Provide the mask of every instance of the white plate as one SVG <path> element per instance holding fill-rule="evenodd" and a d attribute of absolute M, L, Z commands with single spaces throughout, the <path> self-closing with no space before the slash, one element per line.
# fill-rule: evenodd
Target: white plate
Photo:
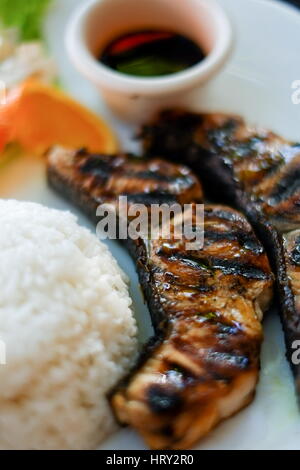
<path fill-rule="evenodd" d="M 236 49 L 227 67 L 216 79 L 200 90 L 195 109 L 224 111 L 242 114 L 248 121 L 268 127 L 291 139 L 299 140 L 300 106 L 292 104 L 292 82 L 300 78 L 299 60 L 300 52 L 300 14 L 291 7 L 268 0 L 219 0 L 229 14 L 235 29 Z M 201 442 L 198 449 L 300 449 L 300 414 L 297 408 L 290 370 L 285 360 L 282 333 L 278 318 L 275 312 L 265 319 L 265 338 L 262 356 L 262 370 L 256 398 L 250 406 L 233 418 L 226 421 Z M 126 149 L 132 150 L 137 146 L 132 140 L 133 129 L 113 118 L 103 105 L 94 88 L 78 75 L 67 59 L 63 45 L 64 28 L 71 12 L 82 0 L 57 0 L 47 21 L 45 29 L 51 51 L 59 64 L 61 80 L 66 89 L 79 100 L 103 115 L 117 130 Z M 40 202 L 51 207 L 77 211 L 46 187 L 44 165 L 36 159 L 17 159 L 6 166 L 0 173 L 0 196 Z M 145 339 L 151 332 L 148 310 L 144 305 L 133 263 L 125 251 L 116 242 L 108 242 L 111 250 L 131 279 L 131 293 L 140 328 L 141 339 Z M 113 450 L 130 449 L 145 449 L 144 443 L 131 429 L 123 429 L 104 442 L 100 448 Z M 81 214 L 80 222 L 94 229 Z"/>

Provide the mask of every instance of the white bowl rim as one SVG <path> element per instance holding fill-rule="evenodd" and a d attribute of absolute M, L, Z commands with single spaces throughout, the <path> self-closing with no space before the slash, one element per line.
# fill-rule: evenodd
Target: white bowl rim
<path fill-rule="evenodd" d="M 80 32 L 83 25 L 93 10 L 95 6 L 101 4 L 103 0 L 91 0 L 76 9 L 69 22 L 66 32 L 65 40 L 67 51 L 73 63 L 80 72 L 97 85 L 104 87 L 113 91 L 135 95 L 146 95 L 151 96 L 176 92 L 184 89 L 191 88 L 201 81 L 204 82 L 217 72 L 225 62 L 231 50 L 233 39 L 233 34 L 231 24 L 227 15 L 218 3 L 214 0 L 198 0 L 203 3 L 206 3 L 219 22 L 219 40 L 210 53 L 199 63 L 183 71 L 161 77 L 135 77 L 117 72 L 104 65 L 96 59 L 82 39 Z"/>

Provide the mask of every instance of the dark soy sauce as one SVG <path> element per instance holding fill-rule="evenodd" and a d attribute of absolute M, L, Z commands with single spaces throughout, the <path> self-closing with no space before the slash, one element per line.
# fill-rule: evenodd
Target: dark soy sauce
<path fill-rule="evenodd" d="M 124 74 L 141 77 L 154 77 L 172 74 L 183 71 L 196 64 L 202 61 L 205 57 L 203 50 L 192 40 L 182 35 L 166 31 L 150 30 L 145 30 L 125 34 L 112 41 L 104 50 L 98 59 L 104 64 L 112 69 Z"/>

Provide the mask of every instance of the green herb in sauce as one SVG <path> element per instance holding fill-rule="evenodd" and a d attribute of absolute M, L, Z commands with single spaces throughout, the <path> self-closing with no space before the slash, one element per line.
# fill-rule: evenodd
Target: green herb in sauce
<path fill-rule="evenodd" d="M 178 34 L 166 31 L 144 30 L 126 34 L 111 42 L 100 55 L 99 60 L 109 67 L 121 73 L 134 76 L 147 77 L 164 76 L 182 71 L 200 62 L 204 58 L 204 54 L 201 48 L 194 42 L 190 39 Z"/>

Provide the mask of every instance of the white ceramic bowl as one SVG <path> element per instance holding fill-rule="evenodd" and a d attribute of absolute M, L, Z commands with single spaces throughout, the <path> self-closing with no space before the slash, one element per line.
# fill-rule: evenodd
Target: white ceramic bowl
<path fill-rule="evenodd" d="M 144 120 L 161 107 L 174 106 L 182 99 L 185 93 L 202 84 L 216 74 L 225 62 L 231 48 L 232 38 L 232 32 L 230 24 L 223 10 L 214 0 L 92 0 L 82 5 L 71 18 L 66 35 L 66 45 L 70 58 L 78 70 L 98 87 L 108 105 L 117 113 L 130 120 Z M 205 60 L 181 72 L 167 76 L 144 78 L 130 76 L 113 70 L 99 62 L 96 58 L 107 44 L 121 34 L 142 29 L 159 29 L 175 31 L 191 38 L 202 47 L 206 54 Z"/>

